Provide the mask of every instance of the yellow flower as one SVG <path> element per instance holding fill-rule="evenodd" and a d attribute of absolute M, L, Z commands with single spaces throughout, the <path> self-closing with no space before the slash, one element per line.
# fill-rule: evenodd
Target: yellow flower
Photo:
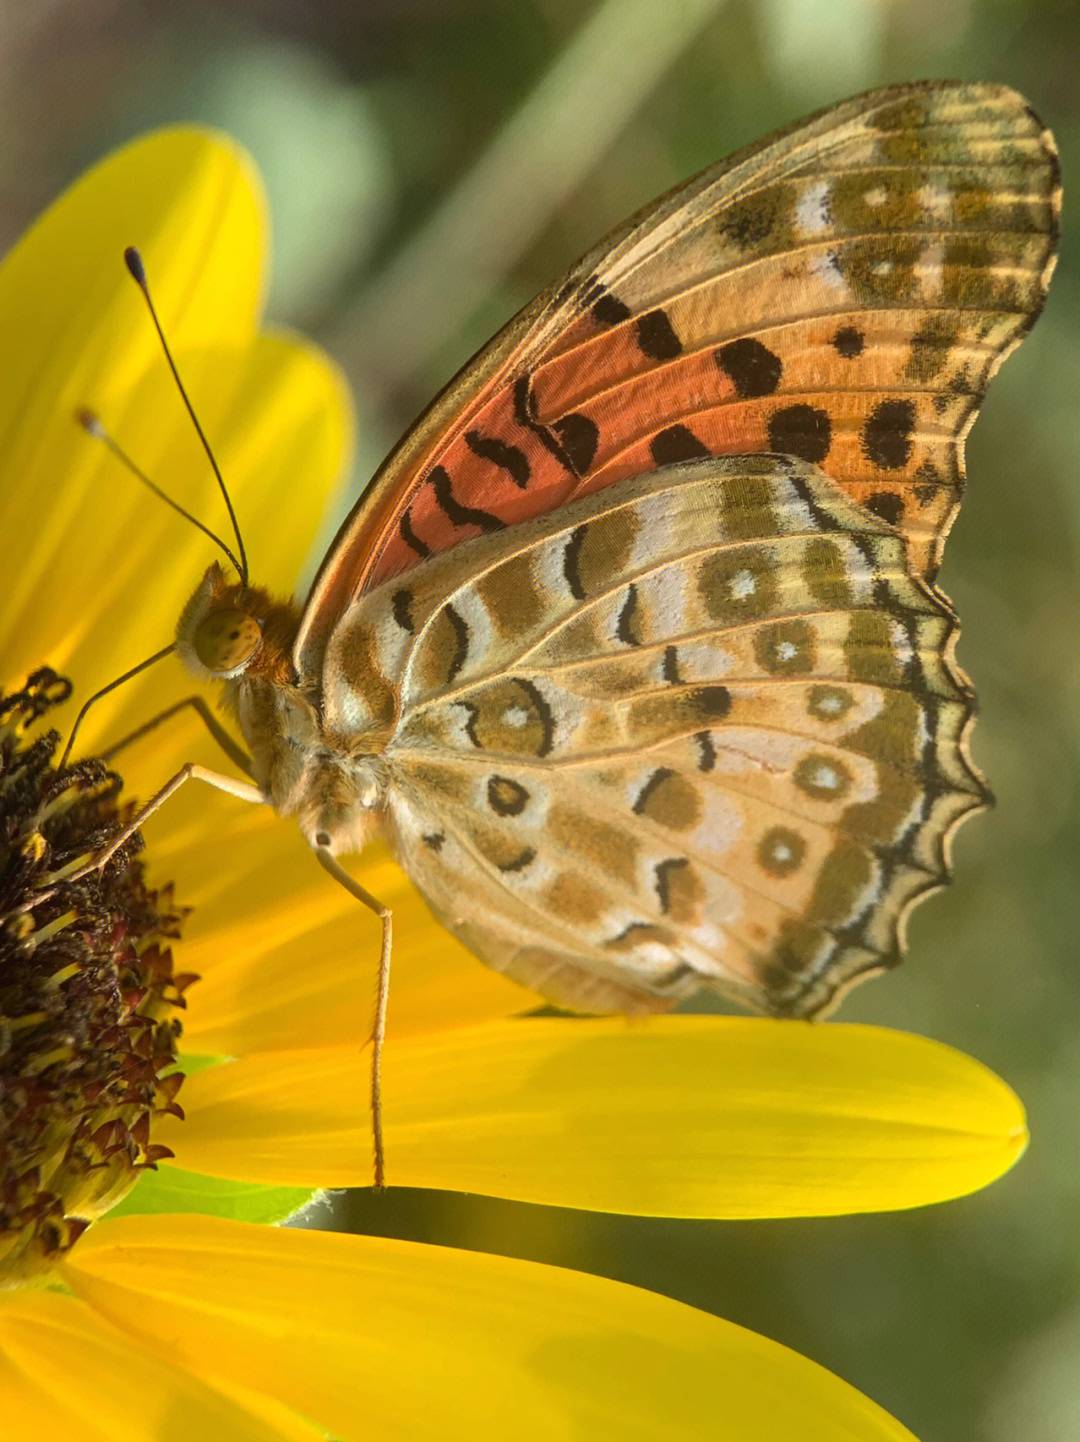
<path fill-rule="evenodd" d="M 74 1438 L 403 1436 L 563 1436 L 904 1438 L 904 1429 L 815 1365 L 741 1329 L 630 1287 L 523 1262 L 381 1240 L 265 1228 L 201 1212 L 245 1209 L 249 1184 L 310 1189 L 371 1182 L 367 1053 L 378 933 L 375 921 L 329 883 L 290 824 L 192 783 L 147 825 L 149 881 L 194 906 L 177 963 L 202 978 L 188 993 L 180 1058 L 233 1058 L 190 1074 L 180 1096 L 187 1119 L 156 1115 L 150 1143 L 175 1153 L 124 1204 L 159 1214 L 107 1217 L 57 1256 L 54 1291 L 17 1289 L 0 1299 L 0 1404 L 12 1436 Z M 184 378 L 231 488 L 257 581 L 290 590 L 349 449 L 349 412 L 342 381 L 324 358 L 295 337 L 257 332 L 264 276 L 264 209 L 250 162 L 227 140 L 191 130 L 151 136 L 108 161 L 53 208 L 0 269 L 0 530 L 6 603 L 0 621 L 0 674 L 15 688 L 43 663 L 72 678 L 81 699 L 169 641 L 178 609 L 213 555 L 208 540 L 145 492 L 72 418 L 89 405 L 157 484 L 228 539 L 222 504 L 120 254 L 138 244 Z M 396 940 L 384 1088 L 389 1181 L 616 1211 L 710 1217 L 809 1215 L 919 1205 L 984 1186 L 1016 1160 L 1026 1140 L 1020 1104 L 993 1075 L 945 1047 L 877 1030 L 687 1016 L 639 1022 L 520 1018 L 529 996 L 476 962 L 440 930 L 384 855 L 361 862 L 364 885 L 394 908 Z M 100 701 L 81 730 L 77 754 L 95 754 L 192 691 L 169 659 Z M 151 795 L 186 759 L 223 767 L 211 738 L 187 711 L 125 748 L 118 761 L 132 794 Z"/>

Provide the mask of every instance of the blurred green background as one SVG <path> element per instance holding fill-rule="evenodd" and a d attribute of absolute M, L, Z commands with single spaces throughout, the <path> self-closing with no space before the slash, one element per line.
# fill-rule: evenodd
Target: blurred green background
<path fill-rule="evenodd" d="M 986 1061 L 1018 1090 L 1030 1110 L 1033 1142 L 1025 1161 L 992 1189 L 957 1203 L 895 1216 L 730 1225 L 591 1216 L 447 1195 L 356 1195 L 341 1205 L 341 1220 L 359 1229 L 493 1250 L 589 1269 L 666 1292 L 772 1336 L 840 1373 L 930 1442 L 1062 1442 L 1080 1436 L 1080 1189 L 1078 941 L 1080 924 L 1080 288 L 1069 192 L 1080 155 L 1080 6 L 1073 0 L 922 0 L 900 4 L 820 0 L 522 0 L 327 0 L 135 5 L 119 0 L 0 0 L 0 249 L 82 168 L 114 144 L 159 123 L 192 118 L 228 128 L 253 150 L 270 188 L 277 245 L 271 316 L 305 328 L 343 362 L 354 382 L 363 430 L 357 487 L 433 392 L 499 324 L 618 220 L 683 177 L 782 123 L 860 90 L 895 80 L 944 76 L 1005 81 L 1021 90 L 1059 137 L 1067 190 L 1062 258 L 1043 321 L 997 380 L 968 446 L 970 488 L 940 578 L 965 621 L 960 656 L 981 692 L 975 752 L 997 791 L 998 807 L 963 830 L 956 848 L 957 883 L 914 915 L 906 967 L 852 996 L 842 1014 L 939 1037 Z"/>

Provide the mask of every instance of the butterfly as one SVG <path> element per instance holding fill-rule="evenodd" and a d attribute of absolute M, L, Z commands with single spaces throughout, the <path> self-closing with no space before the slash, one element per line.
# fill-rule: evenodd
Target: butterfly
<path fill-rule="evenodd" d="M 946 880 L 953 829 L 989 799 L 967 749 L 974 694 L 954 658 L 957 618 L 934 581 L 963 485 L 962 444 L 992 374 L 1040 313 L 1054 263 L 1061 190 L 1052 138 L 1021 97 L 1000 85 L 942 82 L 897 85 L 838 104 L 742 151 L 646 207 L 520 313 L 451 382 L 388 457 L 331 544 L 302 610 L 212 566 L 182 614 L 176 648 L 196 676 L 219 681 L 251 752 L 252 795 L 296 820 L 325 865 L 383 836 L 438 919 L 481 959 L 561 1007 L 592 1012 L 657 1012 L 705 987 L 774 1016 L 814 1015 L 856 979 L 897 961 L 909 908 Z"/>

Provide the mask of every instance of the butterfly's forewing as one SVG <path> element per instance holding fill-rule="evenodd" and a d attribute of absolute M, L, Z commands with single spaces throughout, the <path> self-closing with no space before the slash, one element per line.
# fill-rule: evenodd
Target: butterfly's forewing
<path fill-rule="evenodd" d="M 560 1003 L 592 1010 L 652 1010 L 708 984 L 756 1006 L 786 1015 L 815 1012 L 852 978 L 895 960 L 902 918 L 913 900 L 944 880 L 947 833 L 985 797 L 965 752 L 971 695 L 951 663 L 953 615 L 932 586 L 913 577 L 903 539 L 807 464 L 771 456 L 690 461 L 630 481 L 504 533 L 473 539 L 368 592 L 341 617 L 328 648 L 323 718 L 329 735 L 376 734 L 398 710 L 384 750 L 390 831 L 398 856 L 439 917 L 485 960 Z"/>
<path fill-rule="evenodd" d="M 330 550 L 309 599 L 295 651 L 300 676 L 316 679 L 328 638 L 344 609 L 363 590 L 477 534 L 491 534 L 622 479 L 694 456 L 776 450 L 817 464 L 855 499 L 905 531 L 917 572 L 933 577 L 962 485 L 962 442 L 992 372 L 1037 316 L 1053 264 L 1059 203 L 1058 172 L 1052 140 L 1020 96 L 1000 86 L 938 82 L 891 87 L 836 106 L 753 147 L 680 187 L 615 233 L 520 315 L 458 376 L 389 458 Z"/>

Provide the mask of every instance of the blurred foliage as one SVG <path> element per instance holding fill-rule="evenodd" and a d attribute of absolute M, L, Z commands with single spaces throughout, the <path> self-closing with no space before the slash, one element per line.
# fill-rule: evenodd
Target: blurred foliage
<path fill-rule="evenodd" d="M 1025 1162 L 993 1189 L 954 1204 L 896 1216 L 723 1225 L 567 1214 L 458 1196 L 356 1195 L 343 1211 L 355 1228 L 501 1251 L 603 1272 L 678 1296 L 786 1342 L 855 1383 L 923 1437 L 949 1442 L 1052 1442 L 1080 1435 L 1080 1252 L 1077 1241 L 1080 1063 L 1076 941 L 1080 935 L 1080 349 L 1080 284 L 1068 189 L 1080 155 L 1080 9 L 1073 0 L 612 0 L 584 7 L 579 0 L 329 0 L 129 5 L 120 0 L 0 1 L 0 49 L 7 71 L 0 102 L 0 240 L 4 245 L 91 158 L 146 127 L 187 118 L 227 127 L 253 150 L 270 187 L 278 245 L 271 313 L 315 333 L 351 370 L 365 431 L 358 484 L 421 406 L 497 325 L 624 215 L 698 168 L 800 114 L 881 82 L 946 75 L 1004 81 L 1020 89 L 1058 134 L 1067 188 L 1062 258 L 1044 319 L 995 384 L 968 447 L 970 490 L 941 577 L 965 621 L 960 657 L 980 687 L 981 715 L 974 747 L 997 792 L 998 807 L 959 836 L 956 884 L 916 913 L 906 967 L 851 997 L 842 1014 L 936 1036 L 978 1056 L 1014 1084 L 1030 1109 L 1033 1143 Z"/>

